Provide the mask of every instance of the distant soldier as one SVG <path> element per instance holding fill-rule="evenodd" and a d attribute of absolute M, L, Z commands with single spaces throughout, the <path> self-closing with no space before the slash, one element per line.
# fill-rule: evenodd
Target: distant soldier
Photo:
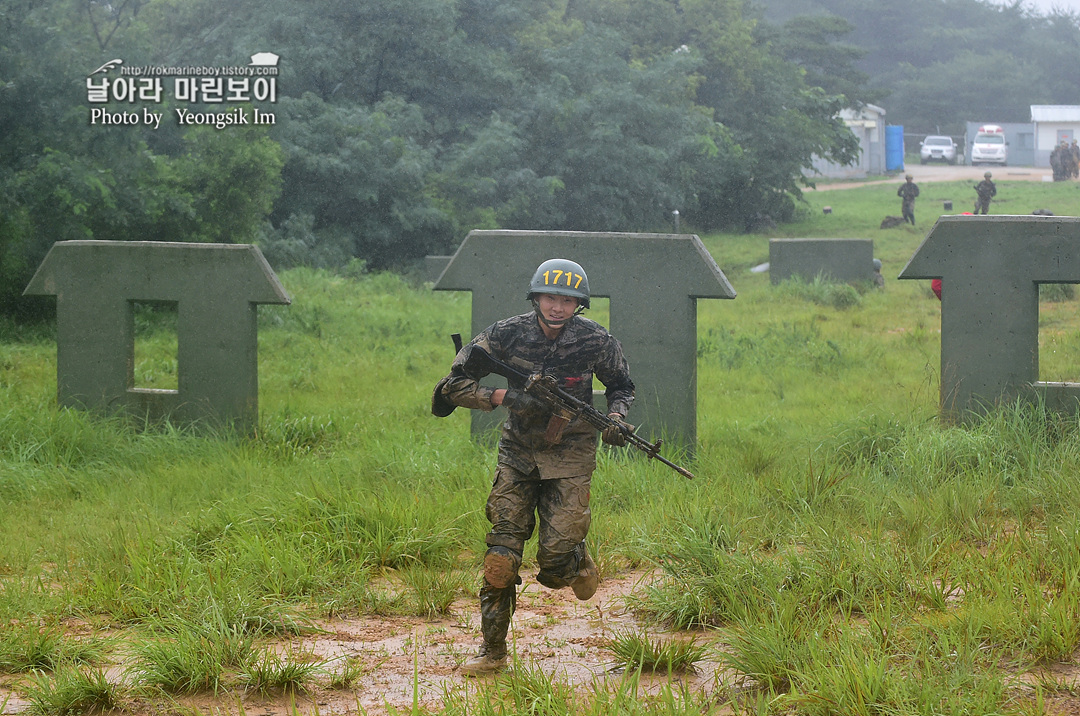
<path fill-rule="evenodd" d="M 974 186 L 977 196 L 973 214 L 987 214 L 991 200 L 996 196 L 996 185 L 991 180 L 992 173 L 988 171 L 984 173 L 984 180 L 978 184 Z"/>
<path fill-rule="evenodd" d="M 913 181 L 913 176 L 909 174 L 905 176 L 905 183 L 898 189 L 897 196 L 902 197 L 902 216 L 905 221 L 909 221 L 913 226 L 915 225 L 914 210 L 913 210 L 915 198 L 919 196 L 919 188 Z"/>
<path fill-rule="evenodd" d="M 1053 181 L 1061 181 L 1064 177 L 1063 168 L 1062 145 L 1059 144 L 1054 146 L 1049 155 L 1049 161 L 1052 172 Z"/>
<path fill-rule="evenodd" d="M 877 288 L 884 289 L 885 281 L 881 272 L 882 268 L 882 263 L 880 259 L 874 257 L 873 262 L 873 275 L 872 279 L 874 284 Z"/>
<path fill-rule="evenodd" d="M 1051 155 L 1051 166 L 1054 171 L 1054 181 L 1064 181 L 1074 176 L 1074 164 L 1073 153 L 1066 139 L 1062 139 L 1059 144 L 1055 149 L 1057 156 L 1056 167 L 1054 160 L 1054 151 Z"/>
<path fill-rule="evenodd" d="M 1078 146 L 1077 140 L 1073 139 L 1071 144 L 1069 153 L 1071 161 L 1070 167 L 1071 171 L 1071 178 L 1077 178 L 1080 173 L 1080 146 Z"/>

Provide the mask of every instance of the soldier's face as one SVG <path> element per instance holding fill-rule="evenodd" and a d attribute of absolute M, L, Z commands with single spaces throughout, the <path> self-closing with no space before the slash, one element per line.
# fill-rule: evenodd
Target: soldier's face
<path fill-rule="evenodd" d="M 537 298 L 539 309 L 544 318 L 552 324 L 562 323 L 572 317 L 579 304 L 579 300 L 574 297 L 549 294 L 540 294 Z"/>

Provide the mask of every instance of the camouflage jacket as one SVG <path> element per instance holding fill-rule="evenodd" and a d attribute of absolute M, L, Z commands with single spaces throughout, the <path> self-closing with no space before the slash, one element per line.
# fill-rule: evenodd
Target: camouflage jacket
<path fill-rule="evenodd" d="M 490 400 L 494 388 L 479 385 L 484 375 L 468 375 L 464 367 L 474 346 L 480 346 L 493 357 L 531 374 L 540 373 L 556 378 L 560 386 L 575 397 L 592 405 L 593 375 L 606 387 L 607 413 L 616 412 L 625 416 L 634 398 L 634 387 L 620 343 L 598 323 L 580 316 L 572 317 L 553 342 L 543 333 L 535 313 L 531 312 L 499 321 L 480 333 L 457 354 L 449 375 L 437 387 L 447 402 L 458 406 L 488 411 L 493 410 Z M 550 415 L 535 415 L 528 419 L 510 412 L 502 427 L 498 450 L 498 462 L 527 474 L 538 468 L 541 479 L 584 476 L 595 470 L 598 432 L 582 420 L 574 419 L 566 425 L 558 442 L 550 445 L 544 437 Z"/>
<path fill-rule="evenodd" d="M 996 186 L 994 182 L 988 179 L 985 179 L 975 186 L 975 189 L 979 198 L 982 199 L 988 199 L 994 197 L 996 194 Z"/>
<path fill-rule="evenodd" d="M 919 188 L 914 182 L 906 182 L 898 188 L 897 196 L 901 197 L 904 203 L 909 203 L 913 202 L 915 198 L 919 196 Z"/>

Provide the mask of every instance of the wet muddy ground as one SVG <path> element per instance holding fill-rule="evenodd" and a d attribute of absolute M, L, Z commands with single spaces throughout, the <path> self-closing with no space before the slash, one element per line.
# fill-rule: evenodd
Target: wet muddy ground
<path fill-rule="evenodd" d="M 447 617 L 432 619 L 396 617 L 368 617 L 318 622 L 319 633 L 281 640 L 274 645 L 284 654 L 324 663 L 321 674 L 306 693 L 282 694 L 247 692 L 237 686 L 217 695 L 128 697 L 124 704 L 126 714 L 188 713 L 275 716 L 287 714 L 381 714 L 411 711 L 415 703 L 428 712 L 439 711 L 448 692 L 461 692 L 476 681 L 460 674 L 459 667 L 477 648 L 479 637 L 478 603 L 475 597 L 456 601 Z M 577 601 L 570 589 L 554 591 L 538 586 L 531 573 L 523 573 L 524 582 L 513 624 L 512 651 L 520 663 L 590 693 L 595 688 L 616 688 L 626 678 L 606 644 L 614 634 L 647 630 L 626 608 L 626 597 L 652 574 L 632 573 L 604 580 L 595 596 L 587 602 Z M 719 664 L 705 659 L 693 673 L 645 677 L 641 682 L 643 692 L 657 691 L 668 685 L 714 696 L 725 688 Z M 19 676 L 0 679 L 0 714 L 30 713 L 31 704 L 18 693 Z M 349 688 L 330 688 L 330 672 L 339 672 L 349 657 L 360 666 L 361 674 Z M 113 664 L 108 673 L 111 681 L 123 682 L 123 664 Z M 646 628 L 660 640 L 690 637 L 685 632 L 674 636 L 655 628 Z"/>
<path fill-rule="evenodd" d="M 232 682 L 225 691 L 186 696 L 126 693 L 121 713 L 137 716 L 180 714 L 191 716 L 381 715 L 440 712 L 449 696 L 460 698 L 477 682 L 460 674 L 460 666 L 477 648 L 479 634 L 477 599 L 463 598 L 454 603 L 448 616 L 434 619 L 395 617 L 368 617 L 317 622 L 318 632 L 275 642 L 274 647 L 285 656 L 322 663 L 308 690 L 294 694 L 250 692 Z M 538 586 L 531 573 L 523 573 L 525 585 L 520 595 L 512 633 L 512 650 L 520 668 L 542 672 L 548 679 L 573 686 L 584 698 L 602 688 L 614 693 L 627 678 L 609 647 L 611 637 L 626 633 L 649 634 L 653 643 L 692 638 L 700 645 L 714 645 L 692 673 L 644 675 L 636 686 L 641 697 L 670 687 L 673 693 L 695 695 L 717 707 L 717 713 L 732 713 L 723 706 L 741 687 L 732 673 L 725 671 L 716 659 L 720 646 L 716 635 L 675 633 L 638 621 L 628 608 L 625 598 L 657 578 L 657 574 L 629 573 L 605 580 L 591 601 L 578 602 L 570 589 L 554 591 Z M 1080 716 L 1080 668 L 1075 660 L 1049 665 L 1041 670 L 1015 675 L 1016 697 L 1031 706 L 1030 713 Z M 0 715 L 32 713 L 32 704 L 25 699 L 19 684 L 26 676 L 0 677 Z M 350 658 L 359 668 L 359 675 L 349 687 L 331 687 L 332 675 Z M 113 663 L 107 672 L 110 681 L 124 683 L 125 664 Z M 1035 709 L 1037 684 L 1043 688 L 1043 710 Z M 89 635 L 75 626 L 75 635 Z"/>

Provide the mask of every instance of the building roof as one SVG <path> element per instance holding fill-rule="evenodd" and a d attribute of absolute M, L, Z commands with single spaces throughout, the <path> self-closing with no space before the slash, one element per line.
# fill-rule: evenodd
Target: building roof
<path fill-rule="evenodd" d="M 866 103 L 857 109 L 849 108 L 841 109 L 838 115 L 842 120 L 849 120 L 873 119 L 882 117 L 887 113 L 884 109 L 875 105 Z"/>
<path fill-rule="evenodd" d="M 1074 122 L 1080 122 L 1080 105 L 1030 105 L 1031 121 L 1037 123 Z"/>
<path fill-rule="evenodd" d="M 847 108 L 841 110 L 838 115 L 843 122 L 849 127 L 857 127 L 872 128 L 878 126 L 878 121 L 883 123 L 885 113 L 884 109 L 875 105 L 869 104 L 864 104 L 861 108 L 857 109 Z"/>

